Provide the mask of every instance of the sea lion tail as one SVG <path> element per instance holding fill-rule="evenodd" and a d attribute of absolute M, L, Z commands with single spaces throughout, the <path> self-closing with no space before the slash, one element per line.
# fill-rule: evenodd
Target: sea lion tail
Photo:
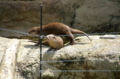
<path fill-rule="evenodd" d="M 85 34 L 88 38 L 91 42 L 92 41 L 86 33 L 82 31 L 76 29 L 70 28 L 71 33 L 74 34 Z"/>

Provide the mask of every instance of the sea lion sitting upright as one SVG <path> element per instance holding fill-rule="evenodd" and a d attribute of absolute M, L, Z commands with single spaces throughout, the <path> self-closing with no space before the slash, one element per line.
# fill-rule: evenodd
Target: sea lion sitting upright
<path fill-rule="evenodd" d="M 61 37 L 53 35 L 54 34 L 50 34 L 45 37 L 47 42 L 49 43 L 50 49 L 48 50 L 55 49 L 59 49 L 63 47 L 64 45 L 63 39 Z"/>
<path fill-rule="evenodd" d="M 89 39 L 90 40 L 91 40 L 85 32 L 75 29 L 71 28 L 68 26 L 62 23 L 54 22 L 56 23 L 52 23 L 45 25 L 42 26 L 43 35 L 53 34 L 56 35 L 67 35 L 65 37 L 69 40 L 71 45 L 75 44 L 74 43 L 74 38 L 73 34 L 85 34 Z M 35 33 L 35 34 L 39 35 L 40 33 L 40 27 L 34 27 L 29 30 L 29 34 Z M 40 39 L 37 44 L 36 45 L 36 46 L 40 44 Z"/>

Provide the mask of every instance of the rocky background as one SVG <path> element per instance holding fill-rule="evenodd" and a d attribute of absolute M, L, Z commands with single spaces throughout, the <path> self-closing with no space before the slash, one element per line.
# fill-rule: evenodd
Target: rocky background
<path fill-rule="evenodd" d="M 25 32 L 29 32 L 27 31 L 32 27 L 41 25 L 40 24 L 40 6 L 42 3 L 43 7 L 43 24 L 47 24 L 53 22 L 61 22 L 70 26 L 70 27 L 85 31 L 85 32 L 89 33 L 102 32 L 119 32 L 120 30 L 120 0 L 0 0 L 0 27 L 3 28 L 19 31 Z M 14 36 L 15 37 L 26 36 L 18 33 L 14 33 L 0 30 L 0 36 L 10 37 Z"/>
<path fill-rule="evenodd" d="M 4 28 L 18 31 L 25 32 L 27 33 L 30 28 L 35 26 L 39 26 L 40 24 L 40 6 L 42 3 L 43 7 L 43 24 L 46 24 L 54 22 L 61 22 L 70 26 L 70 27 L 78 29 L 87 32 L 85 33 L 114 32 L 119 32 L 120 30 L 120 0 L 0 0 L 0 28 Z M 112 35 L 116 37 L 113 39 L 109 38 L 105 39 L 101 39 L 100 37 L 102 36 L 91 36 L 89 37 L 93 40 L 91 42 L 85 37 L 87 36 L 77 37 L 75 40 L 75 45 L 71 45 L 65 46 L 59 50 L 53 50 L 48 52 L 49 47 L 42 45 L 42 55 L 43 59 L 42 66 L 43 71 L 42 74 L 43 79 L 120 79 L 120 48 L 119 50 L 120 44 L 120 35 Z M 16 61 L 15 60 L 16 65 L 14 69 L 15 71 L 14 75 L 14 79 L 40 79 L 39 66 L 40 60 L 39 55 L 40 57 L 40 50 L 39 46 L 37 47 L 33 46 L 36 44 L 29 42 L 31 40 L 27 40 L 19 39 L 20 44 L 18 44 L 19 47 L 17 52 Z M 6 46 L 11 39 L 0 37 L 0 50 L 1 54 L 0 55 L 0 59 L 1 63 L 5 55 L 7 47 Z M 26 36 L 22 34 L 9 32 L 0 30 L 0 36 L 9 37 L 17 37 Z M 66 62 L 62 60 L 68 60 L 66 61 L 72 60 L 72 62 Z M 58 62 L 49 62 L 51 61 L 60 61 Z M 74 71 L 79 70 L 78 73 Z M 66 71 L 70 70 L 70 72 Z M 3 73 L 1 74 L 5 74 L 7 73 Z"/>

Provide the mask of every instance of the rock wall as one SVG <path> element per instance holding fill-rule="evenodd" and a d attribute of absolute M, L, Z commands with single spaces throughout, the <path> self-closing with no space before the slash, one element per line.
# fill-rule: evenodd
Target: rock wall
<path fill-rule="evenodd" d="M 50 1 L 46 0 L 42 0 L 42 2 L 40 1 L 31 1 L 33 2 L 29 1 L 17 1 L 13 2 L 15 1 L 6 2 L 8 1 L 4 2 L 5 1 L 1 2 L 0 3 L 0 18 L 1 16 L 0 21 L 0 27 L 10 29 L 19 31 L 28 32 L 28 30 L 32 27 L 41 25 L 39 24 L 40 22 L 40 6 L 42 3 L 43 7 L 43 24 L 45 24 L 53 22 L 60 22 L 65 23 L 69 25 L 72 21 L 72 19 L 74 15 L 76 7 L 79 6 L 80 3 L 78 3 L 79 0 L 49 0 Z M 8 32 L 0 31 L 0 34 L 3 36 L 21 36 L 21 34 L 19 34 Z"/>
<path fill-rule="evenodd" d="M 0 0 L 0 27 L 18 31 L 27 32 L 32 27 L 41 25 L 39 24 L 40 19 L 39 14 L 40 16 L 40 10 L 39 8 L 42 3 L 43 7 L 43 24 L 45 24 L 53 22 L 61 22 L 66 24 L 70 26 L 71 27 L 82 30 L 88 33 L 95 32 L 110 32 L 115 31 L 113 32 L 120 31 L 120 8 L 120 4 L 119 0 L 79 0 L 38 0 L 30 0 L 32 1 L 24 0 L 5 0 L 7 1 Z M 17 37 L 24 36 L 24 35 L 16 33 L 9 32 L 0 30 L 0 35 L 8 37 L 13 36 Z"/>
<path fill-rule="evenodd" d="M 120 31 L 120 7 L 119 9 L 120 5 L 120 1 L 118 0 L 85 0 L 84 4 L 76 10 L 76 16 L 74 20 L 73 27 L 75 27 L 79 29 L 82 29 L 88 32 L 113 32 Z"/>

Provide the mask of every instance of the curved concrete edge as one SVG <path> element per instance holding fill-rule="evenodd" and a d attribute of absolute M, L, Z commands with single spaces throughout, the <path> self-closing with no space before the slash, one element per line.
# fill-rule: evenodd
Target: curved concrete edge
<path fill-rule="evenodd" d="M 17 39 L 12 39 L 8 44 L 6 49 L 2 60 L 0 66 L 0 79 L 14 79 L 15 67 L 16 63 L 15 65 L 16 61 L 16 58 L 17 60 L 16 56 L 19 46 L 20 41 Z"/>

